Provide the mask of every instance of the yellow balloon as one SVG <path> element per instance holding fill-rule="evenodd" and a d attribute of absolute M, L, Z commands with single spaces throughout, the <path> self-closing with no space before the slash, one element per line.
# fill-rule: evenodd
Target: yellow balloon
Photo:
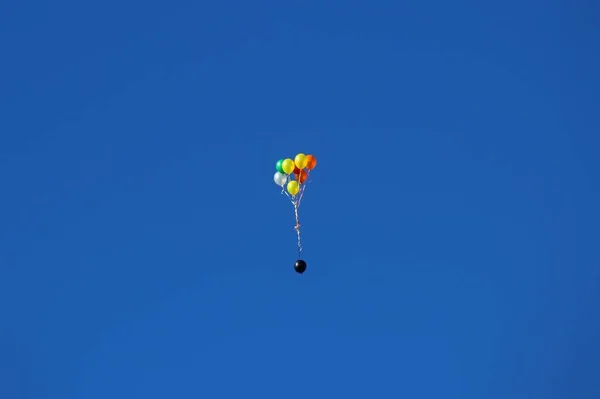
<path fill-rule="evenodd" d="M 300 169 L 304 169 L 306 167 L 307 163 L 307 158 L 305 154 L 301 153 L 300 153 L 298 154 L 297 154 L 294 161 L 296 166 Z"/>
<path fill-rule="evenodd" d="M 294 169 L 294 162 L 293 160 L 288 158 L 283 161 L 281 167 L 282 165 L 282 170 L 288 175 L 292 173 Z"/>
<path fill-rule="evenodd" d="M 292 180 L 288 182 L 287 187 L 287 191 L 293 196 L 295 196 L 299 191 L 299 185 L 297 181 L 293 180 Z"/>

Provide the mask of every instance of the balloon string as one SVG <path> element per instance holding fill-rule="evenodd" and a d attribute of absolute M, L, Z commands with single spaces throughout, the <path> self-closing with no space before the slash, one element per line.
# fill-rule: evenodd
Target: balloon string
<path fill-rule="evenodd" d="M 298 202 L 298 206 L 300 206 L 303 196 L 305 188 L 306 187 L 305 184 L 302 184 L 299 195 Z"/>
<path fill-rule="evenodd" d="M 292 204 L 294 207 L 294 212 L 296 223 L 295 227 L 294 228 L 296 231 L 297 235 L 298 257 L 300 258 L 302 248 L 301 243 L 300 227 L 298 207 L 299 207 L 299 198 L 296 198 L 296 196 L 292 196 L 288 193 L 282 187 L 282 191 L 281 193 L 286 195 L 290 200 Z"/>
<path fill-rule="evenodd" d="M 305 188 L 305 184 L 301 185 L 300 193 L 293 196 L 286 192 L 282 186 L 282 194 L 284 194 L 289 198 L 291 202 L 294 207 L 294 212 L 296 223 L 295 228 L 297 235 L 297 240 L 298 256 L 300 259 L 302 249 L 300 228 L 299 213 L 299 208 L 304 192 Z M 290 180 L 289 175 L 286 180 L 286 184 Z M 308 175 L 307 178 L 308 181 Z"/>
<path fill-rule="evenodd" d="M 292 203 L 294 207 L 294 210 L 296 222 L 295 228 L 297 235 L 298 256 L 300 259 L 302 249 L 301 242 L 300 227 L 299 216 L 298 211 L 299 201 L 295 199 L 292 199 Z"/>
<path fill-rule="evenodd" d="M 300 226 L 298 210 L 302 200 L 306 187 L 307 183 L 309 183 L 310 171 L 307 171 L 307 177 L 305 183 L 301 184 L 300 192 L 298 196 L 292 199 L 292 203 L 294 207 L 296 222 L 295 231 L 296 229 L 298 240 L 298 256 L 300 259 L 302 248 L 301 241 Z"/>

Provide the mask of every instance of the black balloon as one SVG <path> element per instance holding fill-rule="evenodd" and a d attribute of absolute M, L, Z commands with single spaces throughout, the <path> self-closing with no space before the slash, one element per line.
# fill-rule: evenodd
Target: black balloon
<path fill-rule="evenodd" d="M 300 259 L 295 262 L 294 267 L 295 271 L 300 274 L 304 273 L 306 271 L 307 265 L 305 261 Z"/>

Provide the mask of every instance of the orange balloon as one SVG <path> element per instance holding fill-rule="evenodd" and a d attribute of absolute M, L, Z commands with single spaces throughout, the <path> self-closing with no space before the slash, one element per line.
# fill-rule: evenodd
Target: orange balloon
<path fill-rule="evenodd" d="M 306 169 L 311 170 L 315 168 L 317 164 L 317 161 L 315 156 L 311 155 L 307 155 L 307 160 Z"/>
<path fill-rule="evenodd" d="M 297 172 L 295 175 L 296 180 L 301 184 L 302 184 L 306 181 L 308 177 L 308 173 L 306 171 L 302 170 L 300 170 L 298 174 Z"/>

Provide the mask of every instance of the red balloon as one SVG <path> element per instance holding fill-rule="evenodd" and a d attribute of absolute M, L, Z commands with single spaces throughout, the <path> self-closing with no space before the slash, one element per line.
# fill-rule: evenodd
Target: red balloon
<path fill-rule="evenodd" d="M 316 157 L 312 155 L 307 155 L 306 159 L 307 159 L 306 169 L 311 170 L 315 168 L 317 163 Z"/>
<path fill-rule="evenodd" d="M 308 177 L 308 173 L 307 172 L 303 170 L 299 170 L 299 173 L 295 173 L 295 177 L 297 181 L 301 184 L 302 184 L 306 181 Z"/>

